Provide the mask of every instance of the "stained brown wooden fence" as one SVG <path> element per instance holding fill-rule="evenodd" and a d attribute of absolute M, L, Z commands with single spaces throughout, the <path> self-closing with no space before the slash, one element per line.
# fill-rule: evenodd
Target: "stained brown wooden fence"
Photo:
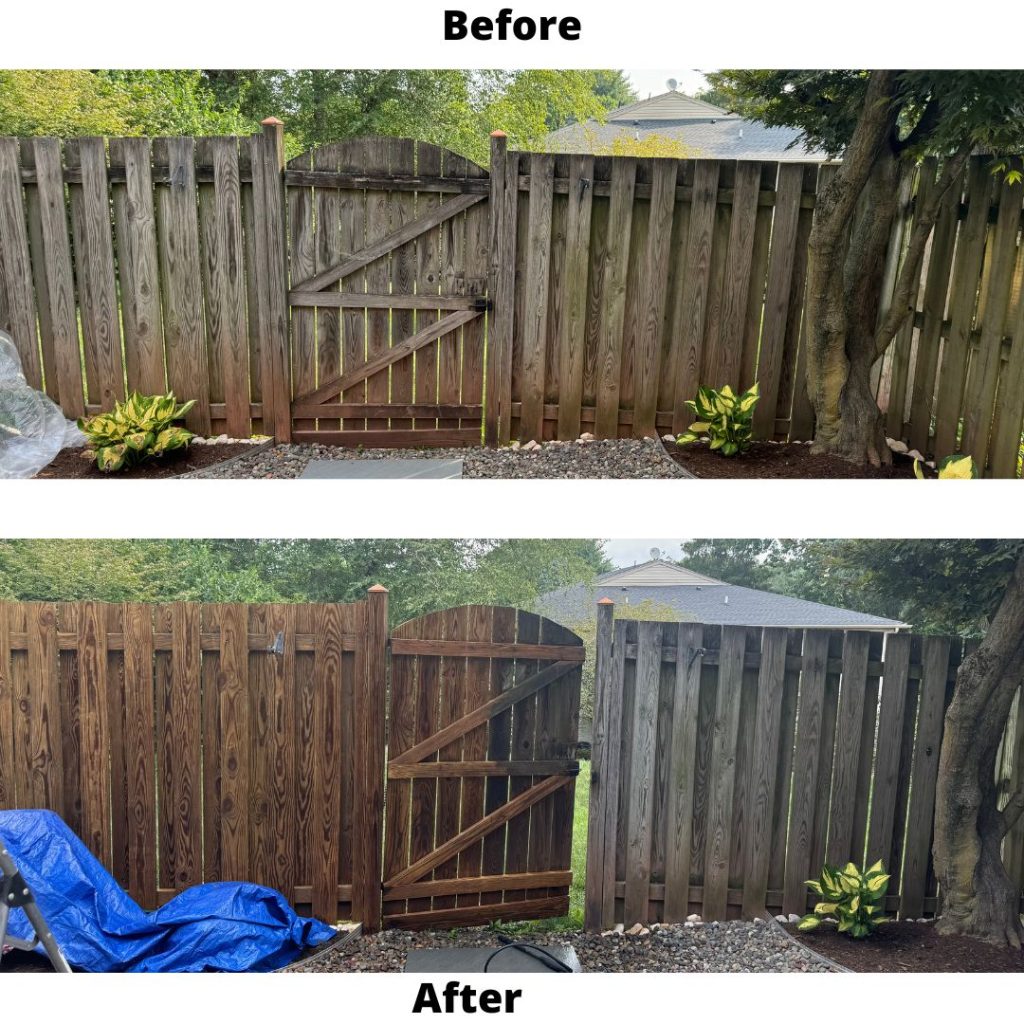
<path fill-rule="evenodd" d="M 880 858 L 893 874 L 886 908 L 909 919 L 935 915 L 940 898 L 931 861 L 933 809 L 943 718 L 962 651 L 959 641 L 910 635 L 615 620 L 612 603 L 599 605 L 594 735 L 585 914 L 588 929 L 606 928 L 617 922 L 680 921 L 695 911 L 709 921 L 770 912 L 804 913 L 814 902 L 804 883 L 825 863 L 871 863 Z M 1009 787 L 1023 777 L 1020 698 L 1003 743 L 1001 769 Z M 1004 861 L 1024 892 L 1024 830 L 1019 825 L 1006 840 Z"/>
<path fill-rule="evenodd" d="M 239 139 L 0 139 L 0 324 L 15 337 L 30 383 L 43 387 L 73 416 L 106 408 L 127 390 L 171 389 L 198 400 L 189 423 L 199 431 L 372 445 L 505 443 L 511 439 L 637 436 L 679 430 L 698 384 L 762 385 L 754 427 L 761 437 L 808 439 L 814 420 L 804 385 L 803 293 L 816 196 L 836 171 L 835 165 L 579 156 L 508 152 L 502 135 L 493 137 L 489 171 L 440 147 L 407 139 L 365 138 L 330 144 L 285 162 L 282 124 L 270 118 L 260 135 Z M 1020 232 L 1024 186 L 991 175 L 987 158 L 977 157 L 946 199 L 913 295 L 915 312 L 876 369 L 876 386 L 889 434 L 932 456 L 969 451 L 991 476 L 1017 476 L 1024 403 L 1024 258 Z M 890 297 L 919 201 L 935 183 L 935 163 L 927 162 L 903 182 L 884 275 L 885 297 Z"/>
<path fill-rule="evenodd" d="M 383 900 L 385 924 L 416 927 L 560 916 L 568 912 L 580 689 L 584 649 L 580 638 L 552 621 L 512 608 L 472 606 L 434 613 L 398 627 L 393 634 Z"/>
<path fill-rule="evenodd" d="M 383 784 L 367 762 L 379 755 L 365 740 L 377 727 L 387 626 L 379 613 L 387 594 L 371 593 L 370 600 L 347 605 L 131 604 L 0 604 L 0 807 L 46 808 L 59 813 L 142 907 L 155 908 L 186 887 L 205 881 L 250 880 L 278 888 L 292 903 L 325 919 L 371 918 L 379 899 L 372 837 L 378 834 Z"/>
<path fill-rule="evenodd" d="M 514 609 L 485 606 L 450 609 L 398 627 L 391 642 L 389 707 L 387 592 L 378 586 L 361 602 L 345 605 L 0 603 L 0 808 L 45 808 L 59 813 L 142 907 L 155 908 L 185 888 L 203 881 L 249 880 L 278 889 L 298 908 L 328 921 L 356 918 L 369 930 L 389 926 L 454 925 L 565 914 L 568 902 L 582 640 L 554 623 Z"/>

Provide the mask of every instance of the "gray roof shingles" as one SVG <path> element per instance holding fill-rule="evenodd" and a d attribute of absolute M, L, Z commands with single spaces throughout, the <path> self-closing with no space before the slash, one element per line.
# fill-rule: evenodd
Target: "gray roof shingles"
<path fill-rule="evenodd" d="M 733 117 L 714 119 L 608 121 L 602 124 L 594 121 L 566 126 L 546 136 L 544 148 L 552 152 L 576 153 L 583 152 L 610 152 L 617 138 L 633 139 L 637 136 L 656 136 L 679 141 L 687 148 L 686 157 L 793 162 L 821 162 L 829 159 L 828 155 L 819 151 L 808 151 L 799 140 L 800 132 L 794 129 L 769 126 L 759 122 Z"/>
<path fill-rule="evenodd" d="M 586 620 L 594 615 L 596 602 L 603 597 L 620 604 L 636 605 L 649 601 L 653 606 L 667 607 L 679 614 L 680 621 L 694 621 L 712 625 L 772 626 L 892 630 L 908 625 L 898 621 L 791 597 L 728 584 L 706 587 L 684 586 L 629 587 L 626 594 L 621 586 L 603 586 L 599 580 L 595 586 L 580 585 L 550 592 L 541 596 L 536 604 L 539 613 L 567 625 Z"/>

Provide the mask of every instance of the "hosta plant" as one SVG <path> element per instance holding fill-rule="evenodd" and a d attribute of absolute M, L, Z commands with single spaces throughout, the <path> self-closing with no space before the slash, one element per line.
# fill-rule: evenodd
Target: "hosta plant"
<path fill-rule="evenodd" d="M 978 477 L 978 470 L 971 455 L 962 454 L 946 456 L 937 466 L 937 478 L 942 479 L 973 479 Z M 920 460 L 915 460 L 914 471 L 918 479 L 925 479 Z"/>
<path fill-rule="evenodd" d="M 727 456 L 733 456 L 746 450 L 751 442 L 753 412 L 759 398 L 759 384 L 755 384 L 741 395 L 736 395 L 728 384 L 719 390 L 703 386 L 699 387 L 696 399 L 685 403 L 697 417 L 686 432 L 678 435 L 677 444 L 686 445 L 707 437 L 710 449 Z"/>
<path fill-rule="evenodd" d="M 821 898 L 812 912 L 802 917 L 797 927 L 803 931 L 813 930 L 827 917 L 837 920 L 837 930 L 859 940 L 871 934 L 878 925 L 891 919 L 884 916 L 884 903 L 890 877 L 880 860 L 863 872 L 850 862 L 842 870 L 825 864 L 819 880 L 808 880 L 808 887 Z"/>
<path fill-rule="evenodd" d="M 176 423 L 195 405 L 193 400 L 179 405 L 173 392 L 162 396 L 142 396 L 134 392 L 123 402 L 116 403 L 112 411 L 98 414 L 90 418 L 78 420 L 78 425 L 87 438 L 87 453 L 95 459 L 98 468 L 104 472 L 115 472 L 150 458 L 159 457 L 169 452 L 186 447 L 195 435 Z"/>

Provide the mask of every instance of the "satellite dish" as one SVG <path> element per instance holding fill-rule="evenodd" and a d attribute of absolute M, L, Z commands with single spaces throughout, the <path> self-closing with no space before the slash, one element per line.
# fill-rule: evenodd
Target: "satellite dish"
<path fill-rule="evenodd" d="M 662 552 L 658 547 L 654 547 L 650 549 L 650 555 L 653 560 L 660 560 Z"/>
<path fill-rule="evenodd" d="M 678 86 L 678 82 L 675 78 L 671 78 L 667 80 L 667 86 L 670 91 L 676 91 Z"/>

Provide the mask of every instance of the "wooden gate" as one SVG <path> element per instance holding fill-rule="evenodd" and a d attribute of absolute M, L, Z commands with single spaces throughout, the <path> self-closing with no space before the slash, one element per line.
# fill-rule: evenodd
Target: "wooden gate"
<path fill-rule="evenodd" d="M 488 172 L 465 158 L 430 144 L 407 139 L 370 137 L 329 144 L 290 160 L 285 170 L 288 247 L 293 440 L 349 445 L 398 446 L 468 445 L 481 443 L 487 277 L 489 260 Z"/>
<path fill-rule="evenodd" d="M 505 607 L 471 606 L 434 613 L 398 626 L 391 638 L 390 724 L 386 800 L 383 900 L 383 924 L 402 927 L 451 926 L 556 916 L 568 911 L 580 685 L 584 650 L 582 640 L 567 629 L 536 615 Z"/>

